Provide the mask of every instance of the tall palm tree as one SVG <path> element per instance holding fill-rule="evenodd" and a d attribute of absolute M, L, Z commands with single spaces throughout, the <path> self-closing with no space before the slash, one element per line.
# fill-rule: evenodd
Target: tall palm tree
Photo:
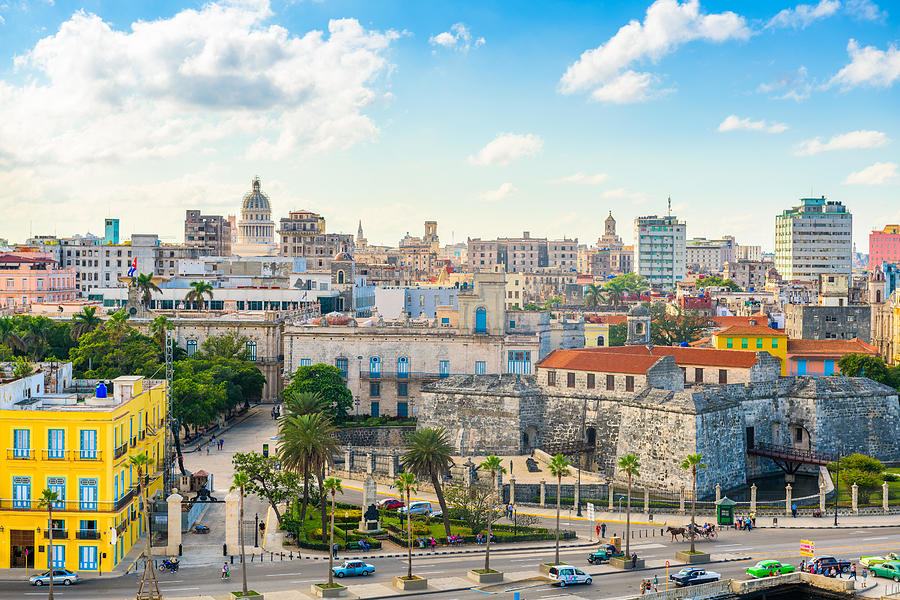
<path fill-rule="evenodd" d="M 406 507 L 410 507 L 411 501 L 411 493 L 416 492 L 418 482 L 414 473 L 406 471 L 400 474 L 393 484 L 406 496 Z M 408 567 L 407 580 L 412 579 L 412 548 L 413 544 L 412 539 L 412 515 L 407 513 L 408 558 Z"/>
<path fill-rule="evenodd" d="M 149 325 L 149 331 L 152 338 L 157 342 L 161 349 L 165 350 L 165 343 L 167 331 L 174 329 L 174 326 L 170 320 L 164 315 L 157 315 Z"/>
<path fill-rule="evenodd" d="M 241 549 L 242 583 L 242 593 L 246 596 L 248 592 L 245 553 L 244 528 L 243 526 L 244 518 L 244 499 L 245 489 L 249 483 L 249 478 L 247 474 L 242 472 L 237 472 L 233 474 L 233 483 L 229 491 L 238 490 L 240 494 L 239 522 L 241 525 L 239 529 L 239 541 Z"/>
<path fill-rule="evenodd" d="M 191 290 L 187 294 L 185 298 L 186 302 L 194 302 L 198 305 L 198 310 L 202 311 L 205 305 L 205 301 L 204 296 L 208 296 L 210 302 L 213 298 L 213 285 L 205 281 L 195 281 L 190 283 Z"/>
<path fill-rule="evenodd" d="M 487 534 L 485 560 L 485 565 L 484 569 L 485 573 L 490 572 L 489 561 L 492 527 L 493 513 L 496 505 L 497 483 L 498 474 L 507 472 L 502 465 L 502 459 L 492 453 L 480 464 L 480 468 L 490 473 L 492 484 L 487 521 Z"/>
<path fill-rule="evenodd" d="M 626 524 L 626 559 L 630 554 L 630 507 L 632 484 L 633 477 L 639 476 L 640 463 L 638 457 L 633 452 L 619 458 L 618 463 L 619 471 L 626 474 L 628 478 Z"/>
<path fill-rule="evenodd" d="M 117 338 L 122 336 L 128 327 L 127 322 L 129 315 L 123 308 L 121 310 L 111 313 L 109 318 L 106 323 L 106 326 L 113 334 Z"/>
<path fill-rule="evenodd" d="M 603 289 L 607 294 L 607 297 L 614 306 L 619 306 L 622 302 L 627 291 L 624 282 L 615 279 L 606 283 Z"/>
<path fill-rule="evenodd" d="M 98 327 L 102 322 L 100 316 L 96 314 L 97 308 L 93 306 L 89 307 L 85 307 L 79 312 L 73 315 L 72 320 L 71 336 L 76 340 L 83 335 L 92 331 Z"/>
<path fill-rule="evenodd" d="M 691 471 L 693 488 L 692 489 L 691 522 L 691 528 L 690 535 L 691 543 L 690 552 L 695 553 L 695 522 L 696 494 L 698 474 L 698 470 L 706 468 L 706 464 L 702 463 L 703 458 L 702 454 L 697 454 L 689 454 L 680 464 L 681 469 Z"/>
<path fill-rule="evenodd" d="M 299 392 L 294 394 L 290 394 L 285 399 L 285 408 L 288 414 L 299 415 L 306 415 L 316 413 L 323 413 L 328 407 L 328 402 L 323 399 L 319 393 L 313 392 Z"/>
<path fill-rule="evenodd" d="M 288 414 L 281 418 L 279 425 L 280 438 L 278 451 L 283 467 L 302 475 L 304 483 L 304 490 L 301 508 L 301 523 L 305 520 L 309 496 L 308 492 L 310 475 L 314 473 L 318 480 L 320 491 L 322 486 L 322 473 L 326 465 L 332 464 L 334 455 L 338 450 L 340 444 L 334 436 L 336 429 L 328 416 L 322 413 L 313 413 L 306 415 L 296 415 Z M 324 538 L 326 513 L 323 499 L 322 504 L 322 529 Z"/>
<path fill-rule="evenodd" d="M 46 353 L 48 342 L 53 331 L 54 326 L 51 320 L 45 317 L 34 317 L 25 322 L 25 333 L 23 337 L 24 342 L 36 362 L 40 361 Z"/>
<path fill-rule="evenodd" d="M 442 427 L 438 428 L 424 427 L 417 430 L 406 438 L 404 445 L 405 451 L 402 457 L 404 469 L 412 472 L 423 479 L 430 479 L 441 508 L 445 532 L 448 538 L 451 534 L 448 511 L 442 486 L 442 479 L 449 470 L 452 463 L 453 448 L 446 430 Z"/>
<path fill-rule="evenodd" d="M 153 272 L 146 274 L 141 273 L 134 281 L 134 285 L 141 293 L 141 303 L 144 307 L 149 308 L 152 292 L 162 293 L 160 289 L 153 281 Z"/>
<path fill-rule="evenodd" d="M 333 477 L 328 477 L 323 483 L 322 493 L 323 497 L 328 493 L 331 497 L 330 541 L 329 546 L 329 577 L 328 584 L 330 588 L 333 584 L 334 533 L 335 511 L 335 497 L 337 492 L 343 493 L 341 480 Z"/>
<path fill-rule="evenodd" d="M 560 519 L 561 483 L 562 478 L 570 475 L 570 471 L 568 467 L 572 464 L 563 454 L 558 454 L 551 459 L 549 466 L 549 470 L 552 476 L 557 477 L 556 511 L 555 564 L 560 564 L 559 553 Z"/>
<path fill-rule="evenodd" d="M 602 286 L 595 284 L 589 284 L 586 288 L 584 294 L 584 303 L 586 307 L 594 309 L 598 307 L 604 300 L 602 292 L 603 290 Z"/>
<path fill-rule="evenodd" d="M 146 479 L 145 475 L 149 473 L 150 466 L 152 465 L 152 459 L 144 452 L 129 457 L 129 464 L 137 470 L 139 495 L 143 506 L 143 514 L 146 533 L 146 541 L 145 552 L 147 561 L 152 561 L 150 532 L 149 525 L 149 499 L 147 494 Z"/>
<path fill-rule="evenodd" d="M 47 509 L 49 524 L 47 528 L 49 542 L 47 555 L 48 563 L 48 569 L 50 570 L 48 594 L 48 600 L 53 600 L 54 596 L 53 587 L 53 572 L 54 568 L 53 561 L 53 516 L 52 512 L 54 503 L 59 502 L 59 497 L 58 493 L 49 489 L 45 488 L 42 492 L 39 503 L 39 507 Z"/>

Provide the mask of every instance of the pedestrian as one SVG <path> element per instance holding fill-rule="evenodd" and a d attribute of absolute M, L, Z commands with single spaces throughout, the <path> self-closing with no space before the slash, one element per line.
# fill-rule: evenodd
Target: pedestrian
<path fill-rule="evenodd" d="M 654 574 L 653 581 L 653 589 L 654 593 L 658 592 L 658 576 Z"/>
<path fill-rule="evenodd" d="M 632 569 L 636 568 L 637 559 L 638 559 L 636 552 L 632 552 L 631 559 L 632 565 Z"/>
<path fill-rule="evenodd" d="M 605 533 L 606 531 L 606 525 L 605 523 L 601 523 L 601 537 L 605 539 L 606 537 Z"/>
<path fill-rule="evenodd" d="M 596 535 L 598 536 L 598 540 L 601 536 L 601 526 L 602 525 L 598 524 L 596 526 Z"/>
<path fill-rule="evenodd" d="M 792 517 L 795 518 L 797 517 L 797 507 L 796 503 L 793 503 L 791 506 Z"/>
<path fill-rule="evenodd" d="M 645 595 L 647 588 L 647 580 L 643 579 L 642 580 L 640 586 L 640 590 L 641 596 Z"/>
<path fill-rule="evenodd" d="M 868 573 L 867 568 L 863 568 L 862 573 L 863 580 L 864 584 L 864 588 L 865 586 Z"/>
<path fill-rule="evenodd" d="M 806 564 L 805 559 L 803 560 L 801 560 L 799 567 L 799 571 L 802 572 L 806 570 Z"/>
<path fill-rule="evenodd" d="M 333 556 L 336 560 L 338 556 L 338 544 L 335 543 L 333 546 Z"/>
<path fill-rule="evenodd" d="M 209 443 L 208 442 L 206 449 L 206 454 L 209 455 L 210 453 L 210 448 L 211 444 Z"/>
<path fill-rule="evenodd" d="M 229 567 L 227 563 L 224 563 L 222 569 L 221 579 L 224 581 L 225 580 L 229 577 Z"/>
<path fill-rule="evenodd" d="M 851 566 L 850 571 L 850 575 L 848 579 L 852 578 L 855 581 L 857 581 L 857 570 L 856 565 L 854 562 Z"/>

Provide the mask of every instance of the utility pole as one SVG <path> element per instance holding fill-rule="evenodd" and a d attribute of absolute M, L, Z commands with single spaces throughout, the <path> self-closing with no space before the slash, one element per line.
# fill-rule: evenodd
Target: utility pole
<path fill-rule="evenodd" d="M 834 526 L 837 527 L 838 525 L 838 508 L 839 486 L 839 476 L 840 462 L 841 456 L 839 452 L 838 456 L 835 481 L 834 483 L 835 489 L 834 512 Z"/>

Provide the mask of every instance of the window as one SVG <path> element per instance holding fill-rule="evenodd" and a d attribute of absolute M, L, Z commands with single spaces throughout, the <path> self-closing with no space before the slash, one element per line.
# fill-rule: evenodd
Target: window
<path fill-rule="evenodd" d="M 486 333 L 487 328 L 486 321 L 486 309 L 482 308 L 478 308 L 475 312 L 475 333 Z"/>
<path fill-rule="evenodd" d="M 719 384 L 727 384 L 727 370 L 725 369 L 719 369 L 718 374 L 718 378 Z"/>
<path fill-rule="evenodd" d="M 26 429 L 13 429 L 13 458 L 31 458 L 30 439 L 30 430 Z"/>
<path fill-rule="evenodd" d="M 47 477 L 47 487 L 51 492 L 55 492 L 58 497 L 58 501 L 53 503 L 53 509 L 60 509 L 64 508 L 65 496 L 65 478 L 59 477 Z"/>
<path fill-rule="evenodd" d="M 408 402 L 397 402 L 397 417 L 408 417 Z"/>
<path fill-rule="evenodd" d="M 556 385 L 556 372 L 554 371 L 548 371 L 547 374 L 547 385 L 552 387 Z"/>
<path fill-rule="evenodd" d="M 747 447 L 749 449 L 755 447 L 755 434 L 754 427 L 747 427 L 745 428 Z"/>
<path fill-rule="evenodd" d="M 197 349 L 197 340 L 187 340 L 186 345 L 186 350 L 189 357 L 191 357 L 196 353 Z"/>
<path fill-rule="evenodd" d="M 697 383 L 703 382 L 703 369 L 701 368 L 695 368 L 695 382 L 699 382 Z"/>
<path fill-rule="evenodd" d="M 92 460 L 97 458 L 97 430 L 80 430 L 80 458 L 83 459 Z"/>
<path fill-rule="evenodd" d="M 380 403 L 378 402 L 371 402 L 370 407 L 370 416 L 372 417 L 376 417 L 380 416 Z"/>
<path fill-rule="evenodd" d="M 303 367 L 304 366 L 311 366 L 311 359 L 307 358 L 301 358 L 300 361 L 299 366 Z"/>
<path fill-rule="evenodd" d="M 48 459 L 61 459 L 65 457 L 64 434 L 66 432 L 62 429 L 48 429 Z"/>
<path fill-rule="evenodd" d="M 246 344 L 246 348 L 250 361 L 257 361 L 257 343 L 254 341 L 248 341 Z"/>
<path fill-rule="evenodd" d="M 397 378 L 408 378 L 409 374 L 409 361 L 408 357 L 399 357 L 397 361 Z"/>
<path fill-rule="evenodd" d="M 567 388 L 574 388 L 575 386 L 575 373 L 567 373 Z"/>
<path fill-rule="evenodd" d="M 381 386 L 381 382 L 370 382 L 370 397 L 380 397 Z"/>
<path fill-rule="evenodd" d="M 726 348 L 733 348 L 733 338 L 727 338 L 726 341 Z"/>
<path fill-rule="evenodd" d="M 615 386 L 615 376 L 613 375 L 607 375 L 606 378 L 606 390 L 610 391 L 614 390 Z"/>
<path fill-rule="evenodd" d="M 54 544 L 52 548 L 52 568 L 57 569 L 61 569 L 65 568 L 65 545 L 58 545 Z M 59 530 L 64 532 L 64 523 L 61 521 L 58 523 L 63 525 Z M 55 519 L 53 523 L 57 523 Z M 56 530 L 55 525 L 53 530 Z"/>
<path fill-rule="evenodd" d="M 335 362 L 335 366 L 341 371 L 342 377 L 346 379 L 348 376 L 348 358 L 337 358 Z"/>
<path fill-rule="evenodd" d="M 771 346 L 773 349 L 778 348 L 778 339 L 776 338 L 772 338 L 772 341 Z"/>
<path fill-rule="evenodd" d="M 741 348 L 743 349 L 747 349 L 748 347 L 748 339 L 746 338 L 742 338 L 741 341 Z"/>
<path fill-rule="evenodd" d="M 381 371 L 381 361 L 380 357 L 370 357 L 369 364 L 369 377 L 376 378 L 380 377 Z"/>
<path fill-rule="evenodd" d="M 79 546 L 79 570 L 97 570 L 97 562 L 98 548 L 95 546 Z"/>
<path fill-rule="evenodd" d="M 763 347 L 763 342 L 762 338 L 757 338 L 756 341 L 756 348 L 758 349 L 762 349 Z"/>
<path fill-rule="evenodd" d="M 632 376 L 626 376 L 626 391 L 630 392 L 634 391 L 634 377 Z"/>
<path fill-rule="evenodd" d="M 13 508 L 31 508 L 31 478 L 26 476 L 13 476 Z"/>
<path fill-rule="evenodd" d="M 803 428 L 801 427 L 796 427 L 795 430 L 795 442 L 802 442 L 803 440 Z"/>
<path fill-rule="evenodd" d="M 514 320 L 510 320 L 509 323 L 509 327 L 510 329 L 515 328 L 515 322 Z"/>
<path fill-rule="evenodd" d="M 486 372 L 486 361 L 475 361 L 475 375 L 484 375 Z"/>
<path fill-rule="evenodd" d="M 590 373 L 588 374 L 587 375 L 587 389 L 594 389 L 595 387 L 595 374 L 591 373 Z"/>
<path fill-rule="evenodd" d="M 408 397 L 408 383 L 404 382 L 398 382 L 397 387 L 397 393 L 398 397 Z"/>
<path fill-rule="evenodd" d="M 79 480 L 79 510 L 97 510 L 97 498 L 98 480 L 95 478 L 83 478 Z"/>

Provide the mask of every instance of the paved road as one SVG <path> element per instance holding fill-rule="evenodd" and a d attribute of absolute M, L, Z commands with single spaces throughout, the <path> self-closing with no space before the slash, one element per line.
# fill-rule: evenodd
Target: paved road
<path fill-rule="evenodd" d="M 709 567 L 727 577 L 740 577 L 751 563 L 764 558 L 780 558 L 795 564 L 800 561 L 799 542 L 801 538 L 815 540 L 819 552 L 857 559 L 862 554 L 877 554 L 900 549 L 900 528 L 849 530 L 757 530 L 753 532 L 725 532 L 718 542 L 700 542 L 700 548 L 714 553 L 752 555 L 752 560 L 723 563 Z M 636 574 L 609 572 L 607 567 L 591 567 L 585 563 L 586 549 L 568 549 L 561 552 L 561 558 L 583 568 L 596 576 L 593 586 L 561 589 L 542 584 L 520 589 L 523 599 L 529 600 L 556 597 L 583 598 L 611 598 L 636 593 L 641 578 L 657 576 L 661 582 L 665 582 L 665 568 L 648 569 Z M 259 591 L 291 589 L 307 589 L 310 583 L 322 581 L 327 574 L 327 560 L 286 560 L 248 564 L 251 586 Z M 238 583 L 233 578 L 231 584 L 221 584 L 216 567 L 183 568 L 178 574 L 160 574 L 161 587 L 166 597 L 195 597 L 203 593 L 220 595 Z M 91 579 L 75 587 L 57 590 L 57 597 L 64 599 L 115 599 L 133 597 L 138 581 L 137 574 L 122 577 Z M 483 554 L 470 555 L 422 556 L 414 558 L 414 572 L 431 578 L 464 576 L 467 569 L 483 567 Z M 546 550 L 513 551 L 492 553 L 492 567 L 523 577 L 540 563 L 553 559 L 553 548 Z M 635 542 L 635 548 L 651 565 L 672 558 L 675 550 L 685 545 L 652 538 Z M 368 561 L 376 565 L 376 574 L 366 579 L 347 580 L 347 583 L 365 583 L 388 582 L 394 574 L 402 574 L 406 568 L 406 560 L 401 558 L 383 558 Z M 19 581 L 0 581 L 0 598 L 38 598 L 47 595 L 46 589 L 32 588 Z M 464 590 L 440 595 L 447 600 L 483 598 L 484 593 Z M 233 577 L 240 577 L 239 565 L 233 565 Z M 512 598 L 512 592 L 497 594 L 500 598 Z"/>

